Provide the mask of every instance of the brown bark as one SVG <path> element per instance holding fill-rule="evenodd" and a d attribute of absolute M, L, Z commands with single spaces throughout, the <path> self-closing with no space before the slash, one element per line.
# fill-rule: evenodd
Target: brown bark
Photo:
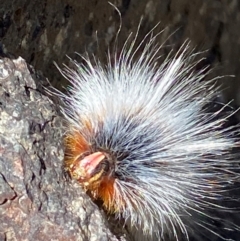
<path fill-rule="evenodd" d="M 75 52 L 82 54 L 87 51 L 90 55 L 94 54 L 103 59 L 108 49 L 113 43 L 120 24 L 119 16 L 114 8 L 105 0 L 64 0 L 60 1 L 52 0 L 37 0 L 33 1 L 25 0 L 12 1 L 6 0 L 0 0 L 0 50 L 13 54 L 17 57 L 21 56 L 36 69 L 41 70 L 54 86 L 67 85 L 65 81 L 53 66 L 53 60 L 60 64 L 67 61 L 66 55 L 77 59 Z M 191 1 L 187 0 L 148 0 L 144 1 L 134 0 L 110 1 L 118 7 L 122 16 L 122 28 L 119 38 L 120 47 L 131 31 L 135 32 L 142 15 L 143 19 L 139 34 L 141 38 L 159 22 L 159 28 L 154 32 L 165 29 L 164 33 L 160 35 L 158 39 L 161 45 L 168 37 L 167 48 L 163 48 L 160 54 L 166 55 L 172 48 L 176 50 L 186 39 L 190 39 L 192 47 L 199 51 L 208 50 L 205 54 L 210 64 L 218 67 L 212 72 L 214 77 L 218 75 L 235 75 L 235 78 L 227 77 L 223 79 L 227 99 L 235 98 L 236 104 L 240 104 L 239 96 L 240 86 L 239 82 L 240 76 L 240 47 L 239 43 L 240 35 L 240 4 L 238 0 L 210 0 L 206 1 L 200 0 Z"/>

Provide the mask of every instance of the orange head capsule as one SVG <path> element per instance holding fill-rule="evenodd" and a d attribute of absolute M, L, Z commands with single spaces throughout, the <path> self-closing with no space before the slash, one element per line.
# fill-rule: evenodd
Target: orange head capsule
<path fill-rule="evenodd" d="M 87 142 L 80 133 L 74 132 L 74 134 L 70 134 L 66 136 L 65 141 L 66 141 L 65 166 L 66 170 L 70 173 L 71 177 L 79 182 L 84 189 L 84 190 L 89 192 L 96 199 L 101 199 L 106 209 L 110 212 L 115 212 L 118 208 L 114 201 L 114 183 L 115 179 L 114 174 L 114 162 L 111 158 L 109 154 L 103 151 L 94 151 L 90 143 Z"/>

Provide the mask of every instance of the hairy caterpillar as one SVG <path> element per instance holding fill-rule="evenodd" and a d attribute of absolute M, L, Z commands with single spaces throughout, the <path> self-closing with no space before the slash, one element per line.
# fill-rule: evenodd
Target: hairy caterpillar
<path fill-rule="evenodd" d="M 176 55 L 168 58 L 159 66 L 157 53 L 160 47 L 155 43 L 156 36 L 150 36 L 148 41 L 143 41 L 136 47 L 136 37 L 128 46 L 129 38 L 119 54 L 113 52 L 114 60 L 109 56 L 108 66 L 103 66 L 97 59 L 93 64 L 88 58 L 84 58 L 85 64 L 76 64 L 76 70 L 66 67 L 61 72 L 71 82 L 71 86 L 67 94 L 60 94 L 65 104 L 63 111 L 67 121 L 67 128 L 65 140 L 66 150 L 65 168 L 94 199 L 101 199 L 104 207 L 108 212 L 116 214 L 116 218 L 123 218 L 131 229 L 136 240 L 235 240 L 225 232 L 237 232 L 238 227 L 236 222 L 224 218 L 236 212 L 237 201 L 230 190 L 234 188 L 235 183 L 239 181 L 239 164 L 233 151 L 238 147 L 237 129 L 225 124 L 233 113 L 225 112 L 225 104 L 216 110 L 209 110 L 209 106 L 217 96 L 218 90 L 214 84 L 214 80 L 207 81 L 205 70 L 195 70 L 194 54 L 189 51 L 188 44 L 184 44 Z M 136 51 L 143 47 L 140 57 L 136 57 Z"/>

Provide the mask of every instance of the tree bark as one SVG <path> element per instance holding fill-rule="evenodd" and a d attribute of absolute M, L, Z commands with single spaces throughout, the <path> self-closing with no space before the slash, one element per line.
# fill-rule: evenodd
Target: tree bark
<path fill-rule="evenodd" d="M 35 84 L 42 85 L 43 78 L 38 75 L 22 58 L 12 60 L 3 57 L 0 61 L 0 224 L 0 240 L 12 241 L 33 240 L 60 240 L 85 241 L 126 240 L 122 234 L 114 235 L 110 230 L 104 215 L 76 183 L 68 179 L 63 170 L 63 161 L 64 153 L 62 140 L 63 136 L 63 122 L 53 103 Z"/>

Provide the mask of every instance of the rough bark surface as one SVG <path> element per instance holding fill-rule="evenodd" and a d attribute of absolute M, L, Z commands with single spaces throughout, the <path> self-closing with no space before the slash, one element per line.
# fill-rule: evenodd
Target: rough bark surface
<path fill-rule="evenodd" d="M 26 63 L 21 57 L 15 60 L 4 58 L 0 60 L 0 224 L 0 240 L 10 241 L 39 240 L 62 240 L 83 241 L 126 240 L 123 236 L 118 238 L 114 236 L 107 226 L 104 215 L 99 211 L 98 207 L 91 202 L 89 197 L 83 192 L 79 186 L 66 179 L 62 166 L 63 155 L 64 155 L 62 142 L 63 128 L 62 121 L 52 101 L 37 89 L 34 79 L 39 82 L 43 81 Z"/>

